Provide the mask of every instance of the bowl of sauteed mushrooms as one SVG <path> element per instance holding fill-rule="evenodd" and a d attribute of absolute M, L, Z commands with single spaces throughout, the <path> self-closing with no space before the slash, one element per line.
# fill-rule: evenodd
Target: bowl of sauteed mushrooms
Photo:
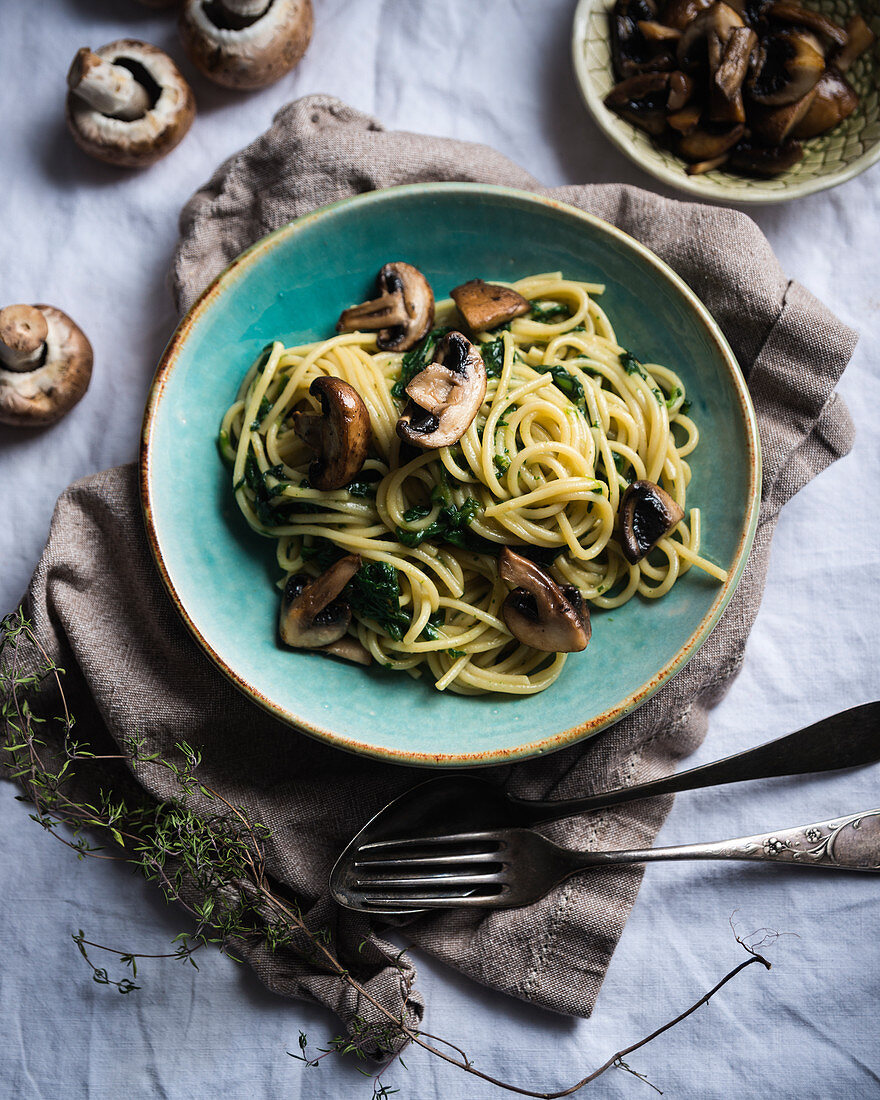
<path fill-rule="evenodd" d="M 880 6 L 852 0 L 581 0 L 574 19 L 573 52 L 575 71 L 586 104 L 600 128 L 629 157 L 666 184 L 710 200 L 732 203 L 767 203 L 784 201 L 843 183 L 880 159 Z"/>

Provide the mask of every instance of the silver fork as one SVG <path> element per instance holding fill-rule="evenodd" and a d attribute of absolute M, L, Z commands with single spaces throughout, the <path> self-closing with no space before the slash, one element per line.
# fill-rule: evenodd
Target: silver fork
<path fill-rule="evenodd" d="M 880 808 L 849 816 L 784 830 L 710 843 L 636 850 L 577 852 L 559 846 L 532 830 L 516 828 L 377 842 L 363 845 L 351 865 L 344 902 L 347 908 L 369 912 L 393 910 L 464 907 L 511 908 L 535 902 L 563 880 L 583 870 L 617 864 L 670 860 L 729 860 L 762 861 L 808 868 L 880 871 Z"/>

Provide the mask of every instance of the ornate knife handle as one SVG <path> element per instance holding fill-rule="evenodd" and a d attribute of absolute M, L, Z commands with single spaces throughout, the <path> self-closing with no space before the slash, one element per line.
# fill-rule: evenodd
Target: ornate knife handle
<path fill-rule="evenodd" d="M 880 872 L 880 808 L 843 817 L 793 828 L 713 843 L 651 849 L 638 853 L 644 862 L 665 859 L 722 859 L 768 861 L 810 867 Z"/>

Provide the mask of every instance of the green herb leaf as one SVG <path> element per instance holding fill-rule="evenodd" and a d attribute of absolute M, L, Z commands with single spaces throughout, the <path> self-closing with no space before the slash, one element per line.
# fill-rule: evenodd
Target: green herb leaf
<path fill-rule="evenodd" d="M 637 358 L 630 351 L 625 351 L 619 354 L 620 363 L 628 374 L 636 374 L 643 378 L 646 377 L 645 371 Z"/>
<path fill-rule="evenodd" d="M 582 383 L 561 364 L 557 364 L 545 368 L 552 377 L 553 382 L 576 407 L 586 416 L 586 404 L 585 395 Z"/>
<path fill-rule="evenodd" d="M 501 376 L 504 359 L 504 343 L 503 338 L 499 338 L 481 344 L 478 349 L 483 360 L 488 378 L 497 378 Z"/>
<path fill-rule="evenodd" d="M 530 319 L 542 323 L 557 323 L 571 316 L 569 309 L 563 303 L 551 302 L 544 303 L 538 300 L 530 301 L 531 309 Z"/>

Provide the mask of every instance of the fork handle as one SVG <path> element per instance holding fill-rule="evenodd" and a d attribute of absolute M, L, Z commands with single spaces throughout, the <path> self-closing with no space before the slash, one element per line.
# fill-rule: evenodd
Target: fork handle
<path fill-rule="evenodd" d="M 653 796 L 748 780 L 835 770 L 859 766 L 880 760 L 880 702 L 875 701 L 858 706 L 825 718 L 803 729 L 750 750 L 652 782 L 573 799 L 545 801 L 527 800 L 510 796 L 510 800 L 517 808 L 519 821 L 532 825 L 556 820 L 579 813 Z"/>
<path fill-rule="evenodd" d="M 810 868 L 839 869 L 880 872 L 880 809 L 873 809 L 843 817 L 793 828 L 716 842 L 640 850 L 597 852 L 568 852 L 571 858 L 569 874 L 599 865 L 670 860 L 729 860 L 764 861 Z"/>

